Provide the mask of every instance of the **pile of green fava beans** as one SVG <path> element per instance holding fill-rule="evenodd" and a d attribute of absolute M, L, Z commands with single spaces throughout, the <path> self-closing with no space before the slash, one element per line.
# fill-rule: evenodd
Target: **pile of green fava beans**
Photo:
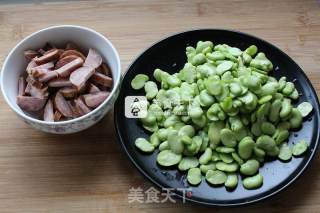
<path fill-rule="evenodd" d="M 278 80 L 268 74 L 273 70 L 273 64 L 256 46 L 252 45 L 243 51 L 236 47 L 232 47 L 225 44 L 214 45 L 211 41 L 199 41 L 195 47 L 186 47 L 187 64 L 177 73 L 171 74 L 159 69 L 154 70 L 154 77 L 157 82 L 149 81 L 149 76 L 139 73 L 131 82 L 132 88 L 138 90 L 144 88 L 148 102 L 148 109 L 147 116 L 141 119 L 142 126 L 151 134 L 149 139 L 137 138 L 135 142 L 136 147 L 143 152 L 150 153 L 158 148 L 157 163 L 165 167 L 177 166 L 178 170 L 187 172 L 187 179 L 190 185 L 199 185 L 203 178 L 212 185 L 224 185 L 228 188 L 235 188 L 238 183 L 239 173 L 244 177 L 242 184 L 247 189 L 256 189 L 263 185 L 263 176 L 258 172 L 266 157 L 277 158 L 283 161 L 288 161 L 294 156 L 301 156 L 308 148 L 308 143 L 301 141 L 290 147 L 287 143 L 291 130 L 301 128 L 303 120 L 312 110 L 312 105 L 305 101 L 295 108 L 291 102 L 299 98 L 299 94 L 293 83 L 282 77 Z"/>

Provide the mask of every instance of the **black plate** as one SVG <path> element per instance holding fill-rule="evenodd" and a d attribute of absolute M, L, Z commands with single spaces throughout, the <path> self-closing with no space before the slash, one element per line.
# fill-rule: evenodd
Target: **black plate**
<path fill-rule="evenodd" d="M 114 119 L 118 139 L 124 149 L 131 160 L 141 173 L 157 186 L 163 188 L 190 188 L 192 191 L 192 196 L 185 199 L 202 204 L 221 206 L 230 206 L 247 204 L 261 200 L 271 196 L 279 192 L 288 186 L 299 177 L 309 164 L 317 149 L 319 141 L 319 103 L 315 91 L 307 77 L 299 66 L 287 55 L 279 49 L 271 44 L 261 39 L 244 33 L 227 30 L 207 29 L 202 30 L 195 30 L 177 34 L 164 39 L 153 45 L 141 54 L 130 66 L 124 77 L 120 94 L 115 106 L 114 115 Z M 172 73 L 178 72 L 186 62 L 185 48 L 190 45 L 195 46 L 198 40 L 210 40 L 214 43 L 224 43 L 244 49 L 252 44 L 258 45 L 259 51 L 265 52 L 267 56 L 272 62 L 275 68 L 274 75 L 277 79 L 281 76 L 286 76 L 288 80 L 293 81 L 301 96 L 296 104 L 303 101 L 308 101 L 313 105 L 314 110 L 308 117 L 304 119 L 303 128 L 296 132 L 292 132 L 289 139 L 289 143 L 292 144 L 302 139 L 306 139 L 310 145 L 309 151 L 302 158 L 294 158 L 288 163 L 284 163 L 278 160 L 265 163 L 260 172 L 264 177 L 264 183 L 261 188 L 254 190 L 245 190 L 240 182 L 235 190 L 231 191 L 227 191 L 224 186 L 218 187 L 211 187 L 204 179 L 200 185 L 195 187 L 189 186 L 186 180 L 186 174 L 174 169 L 164 169 L 159 167 L 156 162 L 157 151 L 150 155 L 145 155 L 139 152 L 134 145 L 134 142 L 137 137 L 143 137 L 148 138 L 148 134 L 142 127 L 137 119 L 129 119 L 124 116 L 124 100 L 126 96 L 143 95 L 143 90 L 139 91 L 133 90 L 130 85 L 131 80 L 139 73 L 143 73 L 148 75 L 153 80 L 152 74 L 155 68 L 159 68 Z M 182 197 L 182 192 L 176 191 L 177 196 Z"/>

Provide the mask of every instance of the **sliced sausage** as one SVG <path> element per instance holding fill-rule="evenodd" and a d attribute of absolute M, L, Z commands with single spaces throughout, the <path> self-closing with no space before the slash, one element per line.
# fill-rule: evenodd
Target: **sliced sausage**
<path fill-rule="evenodd" d="M 63 66 L 78 58 L 78 56 L 72 55 L 68 56 L 62 58 L 58 60 L 55 66 L 55 69 L 58 69 Z"/>
<path fill-rule="evenodd" d="M 29 94 L 33 97 L 42 98 L 47 99 L 49 95 L 48 91 L 48 87 L 46 87 L 40 88 L 35 86 L 31 84 Z"/>
<path fill-rule="evenodd" d="M 53 122 L 54 120 L 54 113 L 53 104 L 50 98 L 47 102 L 47 104 L 45 106 L 43 115 L 43 119 L 44 121 L 48 121 Z"/>
<path fill-rule="evenodd" d="M 34 78 L 38 78 L 44 75 L 48 72 L 49 72 L 49 69 L 41 68 L 33 68 L 31 74 Z"/>
<path fill-rule="evenodd" d="M 78 90 L 74 87 L 65 87 L 63 88 L 62 88 L 58 91 L 66 98 L 72 98 L 76 96 L 78 92 Z"/>
<path fill-rule="evenodd" d="M 101 91 L 102 92 L 98 92 L 93 94 L 89 94 L 83 95 L 83 98 L 86 105 L 90 107 L 94 108 L 98 106 L 108 97 L 110 93 L 109 92 Z"/>
<path fill-rule="evenodd" d="M 46 101 L 46 99 L 42 98 L 27 96 L 17 96 L 17 104 L 21 109 L 32 112 L 34 111 L 38 111 L 43 108 L 44 105 Z"/>
<path fill-rule="evenodd" d="M 80 97 L 74 100 L 75 106 L 80 114 L 83 115 L 84 115 L 90 112 L 91 110 L 83 101 Z"/>
<path fill-rule="evenodd" d="M 60 59 L 65 57 L 67 56 L 74 55 L 72 56 L 77 56 L 84 60 L 85 60 L 85 56 L 80 52 L 76 50 L 67 50 L 63 52 L 64 53 L 60 55 Z"/>
<path fill-rule="evenodd" d="M 49 62 L 44 64 L 38 66 L 38 65 L 31 67 L 33 65 L 30 65 L 30 68 L 27 68 L 27 71 L 30 75 L 34 69 L 50 69 L 54 67 L 54 63 L 53 62 Z"/>
<path fill-rule="evenodd" d="M 88 86 L 88 92 L 91 93 L 95 93 L 100 91 L 100 89 L 96 86 L 94 84 L 90 83 Z"/>
<path fill-rule="evenodd" d="M 48 72 L 42 76 L 37 79 L 41 82 L 46 82 L 50 80 L 54 79 L 58 77 L 58 73 L 55 71 L 52 71 Z"/>
<path fill-rule="evenodd" d="M 100 54 L 94 49 L 90 48 L 89 51 L 89 52 L 85 60 L 84 65 L 85 66 L 92 67 L 94 69 L 98 68 L 101 64 L 102 62 L 102 58 Z"/>
<path fill-rule="evenodd" d="M 30 95 L 31 86 L 32 85 L 28 82 L 25 89 L 25 94 Z"/>
<path fill-rule="evenodd" d="M 71 87 L 73 85 L 68 78 L 59 78 L 51 80 L 48 82 L 48 86 L 51 87 Z"/>
<path fill-rule="evenodd" d="M 60 121 L 62 119 L 62 115 L 59 111 L 55 111 L 54 116 L 54 121 Z"/>
<path fill-rule="evenodd" d="M 64 77 L 68 77 L 70 74 L 72 72 L 78 68 L 82 66 L 83 62 L 84 61 L 80 58 L 78 58 L 68 63 L 56 70 L 55 70 L 58 74 L 59 76 Z"/>
<path fill-rule="evenodd" d="M 18 81 L 18 95 L 22 96 L 25 95 L 26 83 L 25 79 L 23 79 L 25 78 L 21 76 Z"/>
<path fill-rule="evenodd" d="M 32 72 L 32 68 L 39 66 L 34 62 L 36 61 L 32 60 L 28 63 L 26 70 L 29 74 L 30 73 Z"/>
<path fill-rule="evenodd" d="M 72 118 L 73 115 L 69 105 L 65 98 L 63 96 L 60 92 L 57 92 L 54 99 L 54 104 L 56 109 L 64 116 L 70 118 Z"/>
<path fill-rule="evenodd" d="M 97 72 L 95 73 L 94 73 L 90 79 L 90 81 L 103 86 L 111 88 L 112 86 L 112 82 L 113 82 L 112 78 L 109 77 L 103 74 Z"/>
<path fill-rule="evenodd" d="M 37 51 L 33 50 L 26 50 L 25 52 L 24 50 L 24 55 L 26 59 L 31 60 L 39 55 L 39 53 Z"/>
<path fill-rule="evenodd" d="M 107 76 L 111 77 L 112 75 L 111 76 L 111 71 L 108 65 L 104 63 L 103 62 L 99 68 L 99 72 Z"/>
<path fill-rule="evenodd" d="M 85 66 L 79 68 L 73 72 L 71 73 L 70 78 L 71 83 L 79 90 L 83 87 L 88 79 L 92 76 L 95 71 L 93 67 L 89 67 Z"/>
<path fill-rule="evenodd" d="M 58 49 L 53 49 L 55 50 L 49 51 L 50 52 L 44 54 L 44 55 L 40 57 L 36 57 L 33 59 L 36 63 L 37 64 L 39 65 L 44 64 L 57 59 L 59 57 L 59 53 Z"/>
<path fill-rule="evenodd" d="M 69 100 L 71 101 L 68 101 L 68 103 L 70 107 L 70 109 L 71 109 L 73 114 L 73 118 L 80 117 L 81 115 L 81 114 L 78 109 L 75 105 L 75 102 L 73 100 Z"/>
<path fill-rule="evenodd" d="M 26 82 L 33 86 L 38 87 L 36 88 L 40 88 L 44 87 L 44 84 L 43 84 L 35 79 L 33 76 L 29 75 L 28 76 L 26 79 Z"/>

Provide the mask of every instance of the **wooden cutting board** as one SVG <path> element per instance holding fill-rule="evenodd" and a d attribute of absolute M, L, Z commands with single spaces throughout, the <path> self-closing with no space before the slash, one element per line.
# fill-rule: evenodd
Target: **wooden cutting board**
<path fill-rule="evenodd" d="M 48 135 L 34 130 L 18 119 L 6 104 L 1 95 L 0 102 L 0 212 L 191 212 L 195 211 L 212 212 L 232 212 L 236 211 L 249 212 L 320 212 L 320 160 L 318 156 L 303 176 L 287 190 L 267 201 L 242 208 L 224 209 L 202 207 L 181 202 L 147 203 L 147 198 L 130 203 L 127 197 L 132 195 L 132 190 L 140 187 L 145 193 L 152 185 L 141 176 L 122 151 L 114 136 L 112 111 L 100 123 L 81 133 L 65 136 Z M 127 1 L 55 1 L 27 0 L 22 2 L 6 0 L 0 2 L 0 54 L 1 64 L 12 47 L 23 38 L 33 32 L 49 26 L 63 24 L 73 24 L 87 26 L 100 32 L 110 39 L 118 50 L 121 57 L 123 72 L 138 54 L 153 43 L 164 37 L 177 32 L 197 28 L 226 28 L 240 30 L 260 37 L 278 46 L 292 57 L 305 71 L 320 95 L 320 2 L 315 0 L 288 0 L 252 1 L 240 0 L 228 1 L 224 0 L 218 1 L 179 1 L 163 0 L 147 1 L 143 0 Z"/>

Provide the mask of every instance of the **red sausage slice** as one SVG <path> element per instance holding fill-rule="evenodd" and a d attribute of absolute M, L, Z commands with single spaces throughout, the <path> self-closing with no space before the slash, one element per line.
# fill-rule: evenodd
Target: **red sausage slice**
<path fill-rule="evenodd" d="M 32 112 L 33 111 L 38 111 L 43 108 L 44 105 L 46 101 L 46 99 L 42 98 L 27 96 L 17 96 L 17 104 L 21 109 Z"/>
<path fill-rule="evenodd" d="M 102 63 L 102 58 L 98 52 L 94 49 L 89 49 L 89 52 L 87 58 L 85 59 L 84 66 L 92 67 L 94 69 L 98 68 Z"/>
<path fill-rule="evenodd" d="M 26 82 L 24 78 L 21 76 L 18 81 L 18 95 L 23 96 L 25 93 L 26 86 Z"/>
<path fill-rule="evenodd" d="M 61 93 L 57 92 L 57 93 L 54 99 L 54 104 L 56 108 L 62 115 L 66 117 L 71 118 L 73 117 L 72 110 L 71 110 L 69 105 L 67 101 L 65 99 Z"/>
<path fill-rule="evenodd" d="M 84 101 L 85 102 L 87 106 L 94 108 L 98 106 L 108 97 L 110 93 L 109 92 L 101 91 L 102 92 L 98 92 L 93 94 L 89 94 L 83 95 Z"/>
<path fill-rule="evenodd" d="M 97 72 L 95 73 L 94 73 L 90 79 L 90 81 L 91 81 L 97 84 L 107 87 L 112 87 L 112 80 L 113 82 L 112 78 L 109 77 L 103 74 Z"/>
<path fill-rule="evenodd" d="M 59 76 L 64 77 L 68 77 L 72 71 L 73 71 L 82 66 L 83 62 L 84 61 L 80 58 L 78 58 L 74 60 L 69 63 L 68 63 L 56 70 L 55 70 L 58 74 Z"/>
<path fill-rule="evenodd" d="M 79 90 L 83 87 L 88 79 L 92 76 L 95 71 L 93 67 L 89 67 L 85 66 L 79 68 L 73 72 L 71 73 L 70 78 L 71 83 Z"/>
<path fill-rule="evenodd" d="M 51 100 L 50 99 L 47 101 L 47 105 L 46 103 L 44 110 L 43 119 L 44 121 L 48 121 L 52 122 L 54 121 L 54 117 L 53 104 Z"/>
<path fill-rule="evenodd" d="M 55 50 L 51 50 L 47 52 L 42 56 L 40 57 L 36 57 L 32 60 L 36 61 L 34 62 L 39 65 L 44 64 L 57 59 L 59 56 L 59 50 L 57 49 L 53 49 Z"/>
<path fill-rule="evenodd" d="M 26 59 L 31 60 L 39 55 L 39 53 L 37 51 L 33 50 L 26 50 L 25 52 L 24 50 L 24 55 Z"/>
<path fill-rule="evenodd" d="M 48 86 L 51 87 L 69 87 L 73 85 L 68 78 L 59 78 L 51 80 L 48 82 Z"/>

